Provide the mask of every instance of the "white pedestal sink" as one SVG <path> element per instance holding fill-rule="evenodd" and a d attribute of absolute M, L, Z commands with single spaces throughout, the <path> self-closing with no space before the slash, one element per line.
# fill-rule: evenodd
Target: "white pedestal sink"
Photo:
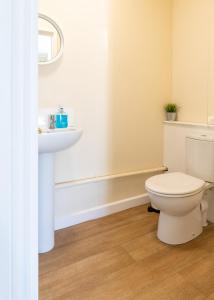
<path fill-rule="evenodd" d="M 47 133 L 43 133 L 39 134 L 38 138 L 39 148 L 39 192 L 39 253 L 44 253 L 50 251 L 54 246 L 54 153 L 64 150 L 74 145 L 80 138 L 82 134 L 82 130 L 70 129 L 66 129 L 64 130 L 53 130 Z"/>

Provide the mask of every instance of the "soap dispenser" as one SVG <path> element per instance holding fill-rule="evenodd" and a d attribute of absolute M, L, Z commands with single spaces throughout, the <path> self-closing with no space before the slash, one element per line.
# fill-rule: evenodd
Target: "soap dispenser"
<path fill-rule="evenodd" d="M 56 118 L 55 122 L 56 120 L 56 128 L 67 128 L 68 126 L 68 114 L 64 112 L 64 108 L 61 106 L 59 106 L 58 110 L 55 117 Z"/>

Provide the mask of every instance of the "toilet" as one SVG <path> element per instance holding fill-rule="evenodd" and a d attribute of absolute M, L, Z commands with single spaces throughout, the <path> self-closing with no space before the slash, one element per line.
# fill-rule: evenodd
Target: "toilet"
<path fill-rule="evenodd" d="M 209 208 L 208 202 L 204 196 L 206 191 L 213 188 L 214 178 L 214 138 L 206 135 L 199 135 L 197 136 L 190 136 L 186 137 L 186 173 L 178 172 L 169 172 L 149 178 L 145 183 L 145 187 L 150 197 L 152 206 L 160 211 L 157 234 L 159 240 L 167 244 L 174 245 L 182 244 L 192 240 L 201 234 L 203 230 L 203 226 L 207 226 L 207 215 Z M 209 215 L 213 213 L 210 211 Z"/>

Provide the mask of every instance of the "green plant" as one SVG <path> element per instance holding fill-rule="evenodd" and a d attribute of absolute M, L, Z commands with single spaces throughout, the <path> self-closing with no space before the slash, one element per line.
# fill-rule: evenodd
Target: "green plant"
<path fill-rule="evenodd" d="M 167 113 L 176 113 L 177 112 L 177 108 L 178 108 L 176 104 L 172 103 L 169 103 L 165 105 L 164 108 Z"/>

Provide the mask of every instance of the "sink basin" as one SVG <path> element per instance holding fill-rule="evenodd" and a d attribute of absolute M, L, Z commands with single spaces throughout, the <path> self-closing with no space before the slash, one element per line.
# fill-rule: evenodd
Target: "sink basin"
<path fill-rule="evenodd" d="M 45 253 L 53 249 L 54 245 L 54 179 L 54 156 L 55 152 L 61 151 L 73 146 L 80 138 L 82 134 L 82 130 L 72 129 L 69 128 L 64 130 L 58 129 L 38 134 L 38 140 L 39 148 L 38 146 L 39 156 L 39 167 L 38 165 L 39 173 L 38 183 L 39 189 L 39 253 Z"/>
<path fill-rule="evenodd" d="M 61 131 L 53 130 L 49 132 L 39 134 L 38 140 L 39 148 L 39 153 L 49 153 L 58 152 L 66 149 L 74 145 L 80 138 L 82 134 L 82 130 L 76 129 L 68 129 L 64 130 L 59 130 Z"/>

